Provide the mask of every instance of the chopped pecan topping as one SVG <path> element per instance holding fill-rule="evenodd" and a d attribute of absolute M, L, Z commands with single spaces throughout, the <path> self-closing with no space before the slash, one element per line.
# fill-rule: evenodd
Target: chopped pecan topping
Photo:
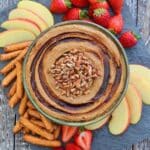
<path fill-rule="evenodd" d="M 60 58 L 55 61 L 55 64 L 52 65 L 50 69 L 50 72 L 55 80 L 56 85 L 56 89 L 60 90 L 62 95 L 64 95 L 68 97 L 71 96 L 73 97 L 78 96 L 85 95 L 89 94 L 90 90 L 90 88 L 96 78 L 100 77 L 100 74 L 94 65 L 94 64 L 91 59 L 87 57 L 84 53 L 77 50 L 72 50 L 72 51 L 64 53 Z"/>

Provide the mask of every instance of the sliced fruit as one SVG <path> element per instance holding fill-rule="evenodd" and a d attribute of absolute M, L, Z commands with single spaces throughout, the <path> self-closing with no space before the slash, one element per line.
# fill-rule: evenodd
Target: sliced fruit
<path fill-rule="evenodd" d="M 93 124 L 85 126 L 85 129 L 92 130 L 94 130 L 102 128 L 109 120 L 110 116 L 108 116 L 102 120 L 99 121 Z"/>
<path fill-rule="evenodd" d="M 131 64 L 133 65 L 130 65 L 130 70 L 131 74 L 144 78 L 150 83 L 150 69 L 144 66 L 135 64 Z"/>
<path fill-rule="evenodd" d="M 81 150 L 81 148 L 75 144 L 73 143 L 70 143 L 66 144 L 66 146 L 65 150 Z"/>
<path fill-rule="evenodd" d="M 37 2 L 33 1 L 29 1 L 23 0 L 24 1 L 20 1 L 18 4 L 18 8 L 22 8 L 27 9 L 33 12 L 38 15 L 46 22 L 48 26 L 52 26 L 54 24 L 54 20 L 53 16 L 49 10 L 43 5 Z"/>
<path fill-rule="evenodd" d="M 141 117 L 142 111 L 142 98 L 139 92 L 134 85 L 130 84 L 129 83 L 128 89 L 126 94 L 126 98 L 130 108 L 131 118 L 130 122 L 131 124 L 135 124 L 138 123 Z"/>
<path fill-rule="evenodd" d="M 82 150 L 91 150 L 92 136 L 93 138 L 92 132 L 88 130 L 84 130 L 86 131 L 79 132 L 75 137 L 75 139 L 74 139 L 76 144 L 82 148 Z"/>
<path fill-rule="evenodd" d="M 149 80 L 145 80 L 147 79 L 143 77 L 138 75 L 139 74 L 133 74 L 131 71 L 130 76 L 130 84 L 131 82 L 134 86 L 135 84 L 135 86 L 140 93 L 142 97 L 142 100 L 145 104 L 150 105 L 150 85 L 148 81 Z"/>
<path fill-rule="evenodd" d="M 62 140 L 63 142 L 67 142 L 74 136 L 78 129 L 77 127 L 66 126 L 62 126 Z"/>
<path fill-rule="evenodd" d="M 126 99 L 125 97 L 116 109 L 112 114 L 112 117 L 109 123 L 109 127 L 108 125 L 110 133 L 112 133 L 114 135 L 118 135 L 123 133 L 128 127 L 130 123 L 130 111 L 128 103 Z"/>
<path fill-rule="evenodd" d="M 0 34 L 0 47 L 4 47 L 11 44 L 22 42 L 26 41 L 33 40 L 35 39 L 35 35 L 33 33 L 26 30 L 16 29 L 18 30 L 13 30 L 5 31 L 1 33 Z"/>
<path fill-rule="evenodd" d="M 17 9 L 13 9 L 9 14 L 9 19 L 26 19 L 32 21 L 40 27 L 41 31 L 43 31 L 48 28 L 48 27 L 45 21 L 40 17 L 36 14 L 26 9 L 22 9 L 18 8 Z"/>
<path fill-rule="evenodd" d="M 31 32 L 37 36 L 39 35 L 41 31 L 40 30 L 40 29 L 35 23 L 30 21 L 31 20 L 23 19 L 10 19 L 12 20 L 8 20 L 2 23 L 1 26 L 3 28 L 8 29 L 6 30 L 17 29 L 22 29 L 27 30 Z"/>

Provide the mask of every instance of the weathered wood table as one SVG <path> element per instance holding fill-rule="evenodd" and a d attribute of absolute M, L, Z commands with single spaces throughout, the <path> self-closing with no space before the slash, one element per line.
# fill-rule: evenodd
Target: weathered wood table
<path fill-rule="evenodd" d="M 16 120 L 16 115 L 13 111 L 8 108 L 6 99 L 5 99 L 0 87 L 0 150 L 30 150 L 30 146 L 25 143 L 21 140 L 21 135 L 17 135 L 15 137 L 12 133 L 12 127 Z M 142 36 L 145 43 L 149 48 L 150 50 L 150 0 L 125 0 L 128 6 L 130 7 L 130 11 L 137 26 L 140 26 L 140 31 Z M 142 139 L 144 140 L 132 146 L 130 150 L 150 150 L 150 139 Z M 2 1 L 0 0 L 0 7 L 6 7 L 1 3 Z M 15 3 L 15 0 L 10 0 L 12 4 Z M 9 1 L 7 0 L 4 2 Z"/>

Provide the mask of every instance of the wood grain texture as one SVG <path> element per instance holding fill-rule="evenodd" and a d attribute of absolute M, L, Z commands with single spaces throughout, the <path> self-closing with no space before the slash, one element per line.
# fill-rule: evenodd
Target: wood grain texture
<path fill-rule="evenodd" d="M 7 105 L 7 100 L 2 91 L 0 86 L 0 143 L 1 145 L 0 150 L 31 150 L 30 145 L 27 144 L 22 141 L 22 136 L 23 135 L 19 134 L 15 136 L 12 133 L 12 127 L 15 122 L 17 118 L 17 116 L 14 112 L 14 111 L 9 109 Z M 150 0 L 125 0 L 127 4 L 130 8 L 130 11 L 132 15 L 136 25 L 140 26 L 140 31 L 142 36 L 145 43 L 149 48 L 150 51 Z M 150 140 L 146 139 L 147 140 L 142 141 L 137 144 L 133 145 L 130 149 L 131 150 L 150 150 Z M 16 1 L 15 0 L 11 0 L 11 3 L 16 3 Z M 2 8 L 7 5 L 1 6 L 1 0 L 0 0 L 0 4 L 1 8 Z M 4 1 L 7 3 L 8 3 L 8 0 Z M 10 4 L 6 4 L 9 5 L 11 5 Z"/>
<path fill-rule="evenodd" d="M 145 45 L 147 45 L 150 51 L 150 0 L 126 0 L 126 2 L 130 9 L 130 13 L 131 13 L 134 20 L 136 24 L 136 25 L 140 27 L 140 32 L 143 39 L 145 43 Z M 150 139 L 145 139 L 147 140 L 144 140 L 140 142 L 139 143 L 132 146 L 131 150 L 150 150 Z"/>

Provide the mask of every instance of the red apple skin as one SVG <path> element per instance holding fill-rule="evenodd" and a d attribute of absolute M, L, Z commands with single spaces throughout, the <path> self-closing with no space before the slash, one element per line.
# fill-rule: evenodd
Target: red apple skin
<path fill-rule="evenodd" d="M 36 13 L 28 9 L 24 8 L 17 8 L 20 9 L 24 9 L 31 12 L 35 15 L 39 17 L 45 24 L 47 27 L 47 24 L 42 17 L 41 17 Z"/>
<path fill-rule="evenodd" d="M 126 101 L 129 109 L 128 112 L 128 121 L 126 125 L 126 128 L 118 135 L 121 135 L 125 133 L 127 131 L 130 124 L 131 117 L 129 104 L 128 103 L 126 99 Z"/>
<path fill-rule="evenodd" d="M 131 117 L 129 105 L 125 96 L 125 100 L 128 106 L 128 120 L 126 125 L 123 131 L 119 134 L 116 135 L 118 136 L 124 134 L 128 129 L 128 128 L 130 124 Z M 110 135 L 111 133 L 114 137 L 114 133 L 113 135 L 110 131 Z M 112 116 L 111 115 L 111 117 L 112 117 Z M 111 119 L 110 120 L 111 122 Z"/>
<path fill-rule="evenodd" d="M 139 103 L 140 101 L 140 106 L 141 106 L 139 110 L 142 114 L 142 108 L 143 104 L 142 101 L 142 97 L 140 93 L 136 87 L 135 85 L 130 83 L 133 88 L 138 96 L 140 100 Z M 129 122 L 132 124 L 135 124 L 133 123 Z M 129 108 L 131 109 L 130 106 Z M 127 98 L 126 97 L 126 99 L 127 99 Z"/>

